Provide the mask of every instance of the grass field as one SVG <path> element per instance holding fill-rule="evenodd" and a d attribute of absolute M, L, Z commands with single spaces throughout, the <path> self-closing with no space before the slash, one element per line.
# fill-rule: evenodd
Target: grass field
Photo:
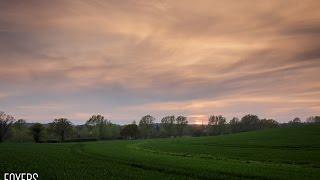
<path fill-rule="evenodd" d="M 43 144 L 22 143 L 18 144 L 8 143 L 0 144 L 0 172 L 3 179 L 3 172 L 37 172 L 41 179 L 221 179 L 320 179 L 320 125 L 311 125 L 302 127 L 270 129 L 268 130 L 211 137 L 190 137 L 171 139 L 165 139 L 122 141 L 108 141 L 81 143 Z"/>

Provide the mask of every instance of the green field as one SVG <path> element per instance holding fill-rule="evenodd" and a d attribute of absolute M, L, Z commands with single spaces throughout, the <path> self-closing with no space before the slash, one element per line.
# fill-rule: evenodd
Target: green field
<path fill-rule="evenodd" d="M 320 179 L 320 125 L 311 125 L 294 128 L 282 128 L 210 137 L 192 137 L 165 139 L 141 140 L 124 141 L 126 140 L 79 143 L 45 144 L 21 143 L 6 143 L 0 144 L 0 172 L 3 179 L 3 172 L 37 172 L 41 179 L 221 179 Z"/>

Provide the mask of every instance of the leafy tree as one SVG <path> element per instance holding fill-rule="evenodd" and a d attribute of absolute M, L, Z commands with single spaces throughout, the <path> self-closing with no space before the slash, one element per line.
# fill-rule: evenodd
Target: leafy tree
<path fill-rule="evenodd" d="M 125 127 L 121 130 L 120 135 L 125 138 L 132 139 L 136 139 L 139 135 L 139 129 L 137 125 L 135 124 L 130 124 L 125 126 L 123 126 Z"/>
<path fill-rule="evenodd" d="M 182 136 L 183 135 L 183 131 L 186 126 L 187 126 L 188 122 L 186 117 L 184 116 L 178 116 L 176 119 L 176 123 L 178 136 Z"/>
<path fill-rule="evenodd" d="M 33 138 L 36 143 L 39 143 L 40 141 L 40 137 L 41 139 L 43 129 L 44 129 L 42 124 L 38 123 L 34 123 L 36 124 L 33 124 L 30 128 Z"/>
<path fill-rule="evenodd" d="M 140 121 L 139 122 L 139 127 L 141 135 L 143 138 L 147 138 L 151 136 L 154 124 L 155 118 L 150 115 L 145 115 L 147 116 L 142 117 Z"/>
<path fill-rule="evenodd" d="M 4 112 L 0 112 L 0 143 L 7 137 L 9 130 L 12 125 L 14 121 L 14 117 L 10 115 L 5 114 Z"/>
<path fill-rule="evenodd" d="M 120 137 L 120 133 L 121 127 L 120 125 L 114 124 L 110 122 L 111 123 L 108 123 L 106 128 L 107 130 L 106 129 L 107 135 L 106 133 L 106 138 L 111 139 L 115 139 Z"/>
<path fill-rule="evenodd" d="M 240 121 L 239 118 L 235 117 L 233 117 L 230 121 L 229 123 L 231 132 L 233 133 L 238 132 L 240 131 L 239 126 Z"/>
<path fill-rule="evenodd" d="M 294 125 L 298 125 L 302 123 L 300 118 L 299 117 L 295 117 L 292 121 L 289 121 L 289 124 Z"/>
<path fill-rule="evenodd" d="M 247 131 L 256 130 L 260 128 L 260 120 L 258 116 L 256 115 L 249 114 L 242 117 L 240 124 L 240 127 L 241 131 Z"/>
<path fill-rule="evenodd" d="M 97 134 L 97 136 L 101 139 L 102 139 L 106 137 L 107 126 L 110 126 L 111 124 L 111 122 L 103 118 L 105 117 L 101 115 L 93 115 L 86 123 L 86 125 L 88 128 L 90 132 L 90 134 Z M 96 133 L 93 133 L 94 130 L 96 130 Z"/>
<path fill-rule="evenodd" d="M 82 138 L 87 136 L 88 135 L 87 131 L 87 127 L 84 125 L 76 125 L 78 126 L 74 126 L 74 134 L 75 132 L 74 136 L 77 138 Z"/>
<path fill-rule="evenodd" d="M 72 129 L 72 124 L 68 119 L 64 118 L 57 118 L 59 119 L 55 119 L 52 123 L 49 124 L 50 128 L 55 134 L 59 136 L 61 141 L 64 141 L 66 136 L 67 136 L 67 135 Z"/>
<path fill-rule="evenodd" d="M 276 121 L 272 119 L 262 119 L 260 120 L 261 128 L 263 129 L 270 128 L 274 128 L 279 126 L 279 123 Z"/>
<path fill-rule="evenodd" d="M 164 129 L 166 136 L 174 136 L 175 132 L 174 134 L 175 120 L 176 122 L 175 116 L 167 116 L 163 118 L 162 117 L 161 123 L 161 127 Z"/>
<path fill-rule="evenodd" d="M 23 130 L 26 126 L 26 121 L 24 119 L 21 119 L 17 120 L 15 123 L 14 121 L 13 127 L 14 127 L 19 130 Z"/>
<path fill-rule="evenodd" d="M 22 119 L 17 120 L 15 123 L 13 123 L 12 127 L 14 139 L 21 142 L 26 138 L 27 134 L 27 130 L 26 121 Z"/>

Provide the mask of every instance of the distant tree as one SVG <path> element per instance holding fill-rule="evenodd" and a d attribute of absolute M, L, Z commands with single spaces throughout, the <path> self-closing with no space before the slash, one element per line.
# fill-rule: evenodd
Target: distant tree
<path fill-rule="evenodd" d="M 294 125 L 298 125 L 302 123 L 300 118 L 299 117 L 295 117 L 293 120 L 289 121 L 289 124 Z"/>
<path fill-rule="evenodd" d="M 14 117 L 10 115 L 5 114 L 4 112 L 0 112 L 0 143 L 6 138 L 10 128 L 12 125 L 14 121 Z"/>
<path fill-rule="evenodd" d="M 249 114 L 242 117 L 240 124 L 240 127 L 241 131 L 247 131 L 256 130 L 260 128 L 260 120 L 258 116 L 256 115 Z"/>
<path fill-rule="evenodd" d="M 178 136 L 182 136 L 183 134 L 183 132 L 188 123 L 187 118 L 184 116 L 178 116 L 176 119 L 177 132 Z"/>
<path fill-rule="evenodd" d="M 216 116 L 212 115 L 211 115 L 208 120 L 208 125 L 209 131 L 207 132 L 211 135 L 225 134 L 226 132 L 226 118 L 221 115 Z"/>
<path fill-rule="evenodd" d="M 239 129 L 239 125 L 240 121 L 239 118 L 235 117 L 233 117 L 230 121 L 229 123 L 231 132 L 233 133 L 241 131 Z"/>
<path fill-rule="evenodd" d="M 176 122 L 175 116 L 165 116 L 167 117 L 163 117 L 161 121 L 161 128 L 165 131 L 165 135 L 171 137 L 169 136 L 174 136 L 175 134 L 174 129 L 175 131 L 175 120 Z"/>
<path fill-rule="evenodd" d="M 132 139 L 136 139 L 139 135 L 139 129 L 137 125 L 135 124 L 128 124 L 130 125 L 125 125 L 123 129 L 121 130 L 120 134 L 123 138 Z"/>
<path fill-rule="evenodd" d="M 24 136 L 27 136 L 27 130 L 26 121 L 22 119 L 17 120 L 15 123 L 14 122 L 12 126 L 14 139 L 15 140 L 22 142 L 26 137 Z"/>
<path fill-rule="evenodd" d="M 107 138 L 112 139 L 116 139 L 120 137 L 121 126 L 119 125 L 114 124 L 110 122 L 107 126 Z"/>
<path fill-rule="evenodd" d="M 218 124 L 218 118 L 217 117 L 219 116 L 211 115 L 208 120 L 208 126 L 213 126 Z"/>
<path fill-rule="evenodd" d="M 205 133 L 205 126 L 203 125 L 191 125 L 192 130 L 192 134 L 191 135 L 196 137 L 201 136 L 203 136 Z"/>
<path fill-rule="evenodd" d="M 161 124 L 159 123 L 157 124 L 156 122 L 154 125 L 153 132 L 152 136 L 155 137 L 161 137 L 162 133 L 162 131 Z"/>
<path fill-rule="evenodd" d="M 77 138 L 81 138 L 86 136 L 83 136 L 83 132 L 87 133 L 86 132 L 86 126 L 82 125 L 77 125 L 73 127 L 74 129 L 74 136 Z"/>
<path fill-rule="evenodd" d="M 24 119 L 20 119 L 16 121 L 16 123 L 15 121 L 13 125 L 16 129 L 21 130 L 25 127 L 26 127 L 26 121 Z"/>
<path fill-rule="evenodd" d="M 262 119 L 260 120 L 261 128 L 262 129 L 271 128 L 275 128 L 279 126 L 279 123 L 276 121 L 272 119 Z"/>
<path fill-rule="evenodd" d="M 38 123 L 33 124 L 30 128 L 31 132 L 31 133 L 35 142 L 38 143 L 40 142 L 40 137 L 41 139 L 43 129 L 44 129 L 42 124 Z"/>
<path fill-rule="evenodd" d="M 230 121 L 229 123 L 234 124 L 236 124 L 240 122 L 239 118 L 235 117 L 233 117 Z"/>
<path fill-rule="evenodd" d="M 225 125 L 226 123 L 226 118 L 220 115 L 217 117 L 218 121 L 218 125 Z"/>
<path fill-rule="evenodd" d="M 105 117 L 101 115 L 93 115 L 86 123 L 86 125 L 90 131 L 91 135 L 92 134 L 94 133 L 92 131 L 96 129 L 97 131 L 97 136 L 101 139 L 105 138 L 106 136 L 106 134 L 107 126 L 111 124 L 111 122 L 103 118 Z"/>
<path fill-rule="evenodd" d="M 139 122 L 139 127 L 141 135 L 144 138 L 149 138 L 151 136 L 154 124 L 155 118 L 150 115 L 145 115 L 147 116 L 142 117 L 140 121 Z"/>
<path fill-rule="evenodd" d="M 308 122 L 306 123 L 320 123 L 320 116 L 310 116 L 312 117 L 308 117 L 306 121 Z"/>
<path fill-rule="evenodd" d="M 50 128 L 55 134 L 59 136 L 61 141 L 64 141 L 66 136 L 67 136 L 67 135 L 72 129 L 72 124 L 68 119 L 64 118 L 60 118 L 56 119 L 51 123 L 49 125 Z"/>

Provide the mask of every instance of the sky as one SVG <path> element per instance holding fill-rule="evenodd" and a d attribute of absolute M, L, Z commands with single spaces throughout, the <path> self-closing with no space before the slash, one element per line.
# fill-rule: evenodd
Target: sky
<path fill-rule="evenodd" d="M 174 0 L 123 1 L 113 0 L 79 0 L 75 1 L 63 0 L 0 0 L 0 110 L 31 122 L 49 122 L 58 117 L 64 117 L 76 124 L 83 123 L 93 114 L 101 114 L 114 123 L 125 124 L 149 114 L 155 116 L 159 122 L 161 117 L 168 115 L 186 115 L 190 123 L 206 123 L 209 115 L 224 115 L 228 120 L 233 117 L 241 117 L 246 114 L 255 114 L 262 118 L 272 118 L 280 122 L 286 122 L 298 116 L 303 120 L 309 116 L 320 114 L 320 6 L 319 0 L 289 1 L 271 0 L 267 1 L 201 0 Z"/>

